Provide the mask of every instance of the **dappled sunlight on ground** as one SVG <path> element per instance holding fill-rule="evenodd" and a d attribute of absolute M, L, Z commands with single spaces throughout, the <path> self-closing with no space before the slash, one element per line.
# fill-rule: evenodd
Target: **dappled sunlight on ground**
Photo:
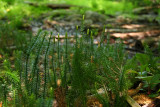
<path fill-rule="evenodd" d="M 160 35 L 160 30 L 149 30 L 147 31 L 142 32 L 138 32 L 124 33 L 113 33 L 112 36 L 119 38 L 125 39 L 128 38 L 133 37 L 131 38 L 140 39 L 144 39 L 145 37 L 158 36 Z"/>
<path fill-rule="evenodd" d="M 133 24 L 125 24 L 127 25 L 123 25 L 122 28 L 131 29 L 135 29 L 145 27 L 145 25 Z"/>

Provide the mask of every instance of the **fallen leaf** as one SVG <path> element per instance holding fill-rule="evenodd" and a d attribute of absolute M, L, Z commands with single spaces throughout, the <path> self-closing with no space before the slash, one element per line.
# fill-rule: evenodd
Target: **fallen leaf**
<path fill-rule="evenodd" d="M 2 100 L 0 103 L 0 107 L 2 107 Z"/>

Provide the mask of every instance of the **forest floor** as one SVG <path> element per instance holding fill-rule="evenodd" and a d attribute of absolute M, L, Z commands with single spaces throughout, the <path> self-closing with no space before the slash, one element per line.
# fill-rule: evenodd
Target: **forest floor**
<path fill-rule="evenodd" d="M 155 51 L 155 55 L 159 53 L 156 53 L 156 49 L 159 43 L 160 37 L 160 27 L 158 15 L 152 10 L 149 11 L 145 13 L 142 12 L 145 10 L 140 10 L 137 12 L 137 16 L 133 18 L 118 14 L 119 15 L 104 15 L 94 11 L 89 10 L 84 13 L 85 18 L 84 22 L 85 28 L 85 30 L 89 29 L 93 31 L 95 36 L 94 43 L 97 44 L 100 39 L 100 36 L 103 31 L 104 24 L 105 26 L 105 39 L 107 39 L 107 36 L 110 36 L 110 43 L 115 43 L 119 39 L 118 38 L 122 39 L 124 44 L 126 44 L 126 49 L 135 53 L 138 49 L 140 53 L 142 48 L 145 48 L 140 44 L 148 44 L 151 48 L 152 46 L 152 51 Z M 68 9 L 63 10 L 63 9 L 58 10 L 57 8 L 57 10 L 53 10 L 47 13 L 44 13 L 40 18 L 40 20 L 35 20 L 30 23 L 32 24 L 28 26 L 33 33 L 37 33 L 39 29 L 43 29 L 48 31 L 52 31 L 54 35 L 58 35 L 59 32 L 61 38 L 65 37 L 65 33 L 67 32 L 69 36 L 73 37 L 76 33 L 76 25 L 81 26 L 82 22 L 82 14 L 80 14 L 78 10 Z"/>
<path fill-rule="evenodd" d="M 160 20 L 159 15 L 155 11 L 151 9 L 150 11 L 138 9 L 136 9 L 134 18 L 130 16 L 125 16 L 120 14 L 112 15 L 105 15 L 94 11 L 88 10 L 84 12 L 84 25 L 85 29 L 84 29 L 87 33 L 87 29 L 88 29 L 92 30 L 95 37 L 94 40 L 94 44 L 99 44 L 100 38 L 102 33 L 103 33 L 104 26 L 105 24 L 104 41 L 106 43 L 109 36 L 110 40 L 110 43 L 113 44 L 119 42 L 119 38 L 123 40 L 123 42 L 125 45 L 125 49 L 129 52 L 130 58 L 138 52 L 143 53 L 144 53 L 144 46 L 145 44 L 149 45 L 149 46 L 154 53 L 155 56 L 158 56 L 160 53 L 159 54 L 157 50 L 159 43 L 160 45 Z M 36 19 L 34 19 L 28 23 L 24 23 L 22 27 L 24 27 L 20 29 L 27 31 L 31 31 L 33 34 L 37 34 L 38 30 L 41 29 L 51 32 L 52 32 L 57 38 L 59 33 L 62 44 L 64 42 L 63 38 L 65 38 L 65 34 L 67 31 L 67 33 L 70 38 L 70 43 L 73 43 L 73 39 L 76 34 L 76 27 L 77 25 L 81 27 L 82 23 L 83 14 L 79 13 L 79 9 L 54 9 L 44 13 L 39 17 Z M 81 36 L 81 33 L 78 33 L 78 36 Z M 0 59 L 2 57 L 0 52 Z M 10 59 L 13 61 L 11 58 Z"/>
<path fill-rule="evenodd" d="M 104 26 L 105 24 L 105 41 L 103 42 L 107 42 L 107 36 L 110 36 L 110 43 L 113 44 L 118 42 L 119 40 L 118 38 L 122 39 L 124 44 L 125 44 L 125 48 L 128 52 L 129 54 L 129 58 L 130 58 L 138 52 L 143 53 L 144 45 L 145 44 L 149 45 L 149 46 L 152 50 L 156 56 L 158 55 L 157 50 L 160 38 L 160 25 L 157 19 L 158 15 L 154 14 L 154 12 L 150 12 L 138 14 L 136 18 L 132 18 L 126 17 L 122 15 L 108 15 L 99 14 L 98 12 L 92 11 L 88 10 L 90 11 L 86 11 L 84 15 L 85 17 L 84 23 L 86 32 L 88 28 L 94 32 L 95 39 L 94 40 L 94 44 L 99 44 L 100 38 L 103 31 Z M 68 36 L 71 36 L 70 43 L 74 43 L 72 39 L 76 33 L 76 25 L 81 26 L 82 22 L 82 14 L 80 14 L 77 10 L 73 10 L 68 9 L 64 10 L 54 10 L 48 13 L 43 14 L 40 19 L 42 20 L 37 20 L 33 21 L 29 29 L 33 31 L 32 32 L 36 34 L 40 28 L 48 31 L 52 31 L 54 35 L 58 37 L 58 32 L 60 35 L 61 40 L 62 44 L 64 42 L 63 38 L 65 38 L 65 34 L 67 31 Z M 141 105 L 147 105 L 147 101 L 150 104 L 152 100 L 148 97 L 146 95 L 142 94 L 143 95 L 135 96 L 136 101 Z M 79 32 L 79 36 L 81 36 L 80 34 Z"/>

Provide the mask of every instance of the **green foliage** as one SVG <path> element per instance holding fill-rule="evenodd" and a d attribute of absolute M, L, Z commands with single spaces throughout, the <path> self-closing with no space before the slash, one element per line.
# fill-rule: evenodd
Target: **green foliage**
<path fill-rule="evenodd" d="M 58 34 L 58 42 L 55 41 L 55 36 L 41 30 L 38 33 L 31 41 L 26 52 L 16 51 L 14 53 L 14 57 L 16 57 L 14 70 L 11 69 L 9 61 L 4 60 L 4 66 L 2 72 L 0 72 L 1 76 L 1 81 L 2 85 L 0 88 L 4 99 L 0 99 L 7 105 L 7 95 L 9 92 L 14 93 L 13 98 L 14 99 L 11 103 L 14 105 L 21 106 L 19 105 L 31 106 L 46 105 L 51 106 L 51 101 L 55 98 L 54 91 L 60 86 L 64 88 L 65 92 L 65 96 L 68 106 L 74 106 L 76 101 L 79 100 L 84 107 L 87 101 L 87 96 L 90 94 L 95 94 L 102 104 L 107 106 L 108 105 L 118 106 L 119 105 L 123 106 L 127 104 L 125 99 L 127 94 L 126 92 L 132 79 L 128 80 L 128 73 L 134 74 L 132 78 L 135 77 L 144 81 L 146 84 L 145 86 L 149 87 L 152 89 L 156 87 L 156 85 L 160 83 L 159 78 L 160 78 L 158 65 L 159 61 L 159 57 L 154 57 L 147 46 L 146 49 L 146 54 L 139 53 L 135 55 L 136 56 L 126 62 L 123 46 L 123 43 L 117 43 L 113 45 L 103 43 L 104 37 L 104 32 L 102 35 L 99 46 L 93 44 L 93 35 L 92 31 L 88 30 L 86 34 L 81 27 L 81 31 L 83 36 L 79 38 L 76 34 L 75 38 L 76 42 L 74 46 L 68 44 L 68 37 L 67 32 L 65 38 L 65 43 L 60 44 L 60 39 Z M 105 90 L 104 97 L 97 93 L 97 90 L 101 88 Z M 62 84 L 57 84 L 58 79 L 62 81 Z M 11 84 L 14 84 L 12 89 L 8 88 Z M 115 99 L 111 99 L 113 93 L 116 97 Z M 109 40 L 109 35 L 107 35 L 108 42 Z M 69 55 L 73 55 L 73 57 L 69 57 Z M 68 87 L 72 87 L 69 90 Z M 52 56 L 52 58 L 49 57 Z"/>
<path fill-rule="evenodd" d="M 0 96 L 0 100 L 4 102 L 2 103 L 6 106 L 7 106 L 9 102 L 8 103 L 8 98 L 7 98 L 9 93 L 13 91 L 18 84 L 19 86 L 19 78 L 16 71 L 12 71 L 12 69 L 10 67 L 10 62 L 8 60 L 4 60 L 3 64 L 3 68 L 0 69 L 1 73 L 0 71 L 0 85 L 1 83 L 0 88 L 0 93 L 1 91 Z M 12 95 L 11 97 L 13 97 Z"/>
<path fill-rule="evenodd" d="M 142 89 L 146 90 L 146 87 L 149 94 L 151 90 L 155 90 L 155 87 L 160 83 L 159 78 L 160 80 L 160 74 L 159 63 L 160 59 L 159 56 L 154 56 L 151 50 L 147 45 L 145 48 L 145 53 L 137 53 L 131 60 L 130 59 L 126 65 L 127 67 L 128 65 L 127 69 L 132 68 L 132 69 L 126 71 L 131 74 L 129 75 L 133 74 L 132 75 L 132 79 L 134 79 L 133 77 L 138 78 L 138 79 L 143 81 L 144 83 L 144 88 Z"/>
<path fill-rule="evenodd" d="M 19 51 L 15 51 L 14 54 L 16 58 L 15 65 L 16 74 L 13 74 L 6 72 L 5 73 L 14 79 L 14 83 L 19 84 L 14 87 L 14 99 L 13 104 L 18 106 L 20 105 L 29 106 L 46 105 L 51 106 L 51 100 L 55 98 L 54 92 L 58 87 L 62 87 L 65 91 L 65 97 L 68 106 L 74 106 L 78 98 L 81 103 L 84 107 L 87 102 L 88 91 L 91 94 L 97 94 L 96 90 L 99 88 L 105 88 L 106 90 L 104 98 L 97 95 L 100 100 L 105 105 L 110 105 L 110 98 L 112 95 L 108 93 L 110 92 L 117 96 L 113 102 L 115 107 L 120 101 L 122 105 L 126 104 L 125 99 L 128 82 L 126 80 L 126 74 L 124 64 L 124 56 L 123 44 L 119 43 L 112 45 L 103 43 L 104 33 L 102 35 L 100 43 L 101 45 L 97 46 L 93 44 L 93 37 L 94 39 L 93 31 L 88 30 L 87 33 L 83 32 L 84 26 L 83 24 L 80 30 L 81 30 L 82 37 L 78 38 L 77 34 L 75 37 L 76 42 L 74 46 L 68 44 L 68 37 L 67 32 L 65 38 L 65 43 L 60 44 L 60 39 L 58 34 L 58 42 L 55 41 L 55 36 L 41 30 L 38 33 L 32 40 L 29 45 L 27 51 L 23 52 Z M 58 79 L 63 83 L 57 84 Z M 52 58 L 48 57 L 52 55 Z M 69 86 L 72 89 L 68 89 Z M 69 57 L 71 55 L 74 57 Z M 109 36 L 108 39 L 109 42 Z M 15 77 L 18 76 L 18 78 Z"/>
<path fill-rule="evenodd" d="M 142 1 L 136 0 L 130 0 L 131 2 L 135 4 L 137 6 L 144 6 L 158 4 L 159 2 L 159 0 L 140 0 Z M 126 0 L 126 1 L 130 1 L 129 0 Z"/>
<path fill-rule="evenodd" d="M 155 86 L 159 84 L 160 82 L 160 74 L 156 74 L 158 75 L 154 75 L 151 80 L 150 82 L 151 86 L 152 89 L 156 87 Z"/>
<path fill-rule="evenodd" d="M 8 4 L 12 4 L 17 0 L 2 0 L 2 1 L 7 3 Z"/>
<path fill-rule="evenodd" d="M 0 48 L 4 50 L 5 51 L 10 51 L 8 52 L 12 53 L 12 50 L 19 49 L 25 49 L 23 48 L 27 45 L 27 41 L 29 42 L 30 39 L 32 35 L 31 35 L 29 31 L 27 35 L 26 32 L 27 31 L 22 30 L 23 27 L 21 19 L 20 20 L 17 16 L 14 20 L 14 18 L 9 20 L 0 20 L 0 41 L 1 43 Z M 13 17 L 12 15 L 11 17 Z"/>
<path fill-rule="evenodd" d="M 5 107 L 9 105 L 19 107 L 23 106 L 30 107 L 42 107 L 46 106 L 51 107 L 53 100 L 57 100 L 55 91 L 59 88 L 64 89 L 64 96 L 67 106 L 76 106 L 77 99 L 81 104 L 81 106 L 86 106 L 88 96 L 93 95 L 105 106 L 109 106 L 111 105 L 115 107 L 127 105 L 126 98 L 128 88 L 130 84 L 138 79 L 143 81 L 145 83 L 145 87 L 153 89 L 160 83 L 159 57 L 155 57 L 148 47 L 145 48 L 145 54 L 139 53 L 129 60 L 125 56 L 124 46 L 119 39 L 119 43 L 113 45 L 109 44 L 110 38 L 109 34 L 105 35 L 105 26 L 98 46 L 93 43 L 94 39 L 94 35 L 96 35 L 97 31 L 96 29 L 90 31 L 88 28 L 87 32 L 84 32 L 84 15 L 83 18 L 80 30 L 77 26 L 77 33 L 79 29 L 82 37 L 78 38 L 78 32 L 75 36 L 75 44 L 68 44 L 69 39 L 66 32 L 64 44 L 61 41 L 58 33 L 58 37 L 56 37 L 50 33 L 40 30 L 34 38 L 30 41 L 32 35 L 23 31 L 24 23 L 29 23 L 25 18 L 29 18 L 33 19 L 50 9 L 43 7 L 34 7 L 26 5 L 19 1 L 15 0 L 12 1 L 8 0 L 0 0 L 1 7 L 0 8 L 0 17 L 3 21 L 0 22 L 0 39 L 2 51 L 10 50 L 14 46 L 22 51 L 12 51 L 15 59 L 14 64 L 5 58 L 0 60 L 3 61 L 3 65 L 0 69 L 0 101 L 2 101 Z M 97 1 L 93 0 L 78 0 L 72 1 L 66 0 L 66 3 L 87 6 L 94 10 L 107 14 L 116 14 L 117 11 L 122 12 L 131 13 L 132 9 L 137 5 L 141 5 L 137 0 L 133 3 L 127 0 L 119 1 L 101 0 Z M 104 94 L 102 95 L 97 92 L 98 89 L 104 89 Z M 145 4 L 151 3 L 144 0 L 140 2 Z M 43 0 L 36 0 L 40 3 L 47 3 Z M 8 97 L 12 97 L 12 101 L 8 101 Z M 104 40 L 107 36 L 107 42 L 105 45 Z M 64 1 L 63 0 L 55 2 L 59 3 Z M 54 13 L 53 15 L 59 15 L 59 13 Z M 62 9 L 61 13 L 66 14 Z M 85 8 L 82 13 L 89 8 Z M 61 83 L 57 83 L 60 79 Z M 111 98 L 114 94 L 115 98 Z"/>

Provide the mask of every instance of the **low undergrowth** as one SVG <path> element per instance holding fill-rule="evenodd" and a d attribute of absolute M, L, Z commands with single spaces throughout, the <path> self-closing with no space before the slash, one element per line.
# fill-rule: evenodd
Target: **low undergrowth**
<path fill-rule="evenodd" d="M 159 90 L 155 89 L 159 82 L 160 75 L 159 62 L 159 57 L 154 57 L 151 51 L 146 46 L 146 50 L 145 54 L 138 54 L 134 57 L 132 59 L 128 60 L 125 52 L 123 43 L 119 40 L 119 43 L 114 44 L 110 44 L 109 34 L 105 36 L 102 32 L 101 39 L 98 45 L 95 45 L 93 39 L 94 38 L 93 31 L 87 30 L 87 33 L 83 32 L 84 30 L 83 21 L 80 29 L 79 30 L 77 26 L 77 35 L 80 30 L 81 36 L 75 35 L 73 44 L 69 44 L 69 37 L 67 33 L 63 39 L 59 36 L 55 36 L 45 31 L 40 30 L 30 43 L 26 51 L 15 51 L 14 53 L 15 61 L 12 67 L 10 61 L 6 59 L 3 60 L 3 65 L 0 69 L 1 69 L 1 73 L 0 80 L 1 84 L 0 88 L 1 92 L 0 95 L 0 99 L 4 107 L 11 106 L 22 107 L 20 106 L 33 107 L 42 107 L 46 106 L 48 107 L 57 105 L 61 107 L 73 106 L 74 107 L 93 106 L 96 102 L 100 105 L 107 107 L 113 106 L 114 107 L 127 107 L 129 106 L 126 100 L 128 89 L 133 86 L 135 82 L 135 78 L 137 78 L 145 84 L 143 88 L 144 92 L 149 94 L 153 93 L 154 96 L 158 94 Z M 104 37 L 108 37 L 106 38 L 107 43 L 104 43 Z M 102 92 L 99 91 L 101 88 Z"/>
<path fill-rule="evenodd" d="M 117 44 L 110 44 L 109 34 L 105 35 L 104 30 L 98 45 L 94 45 L 94 31 L 87 30 L 87 32 L 84 32 L 84 21 L 80 29 L 77 26 L 77 35 L 73 38 L 74 42 L 70 44 L 70 37 L 67 33 L 62 39 L 60 35 L 52 35 L 52 32 L 48 32 L 40 30 L 32 39 L 32 34 L 28 34 L 21 29 L 25 21 L 24 17 L 30 17 L 31 14 L 34 14 L 33 18 L 38 16 L 45 11 L 49 10 L 46 8 L 40 8 L 44 11 L 36 11 L 39 9 L 22 4 L 17 6 L 14 2 L 6 4 L 8 3 L 1 1 L 0 2 L 3 5 L 0 10 L 1 15 L 0 18 L 2 20 L 0 23 L 0 36 L 1 40 L 0 51 L 0 106 L 8 107 L 12 106 L 19 107 L 23 106 L 28 107 L 42 107 L 46 106 L 48 107 L 57 105 L 61 107 L 75 107 L 92 106 L 96 104 L 106 107 L 130 107 L 126 99 L 128 95 L 128 90 L 138 81 L 142 82 L 144 85 L 141 90 L 142 92 L 147 94 L 151 97 L 155 97 L 159 95 L 160 89 L 159 85 L 160 73 L 160 57 L 153 54 L 150 49 L 146 46 L 144 53 L 138 53 L 131 59 L 127 59 L 127 55 L 124 49 L 124 45 L 120 39 Z M 90 2 L 91 7 L 98 11 L 105 10 L 105 7 L 97 7 L 99 2 Z M 10 51 L 13 45 L 21 51 L 13 51 L 13 59 L 8 55 L 3 52 L 6 51 Z M 121 3 L 118 9 L 128 12 L 127 10 L 123 10 L 125 5 Z M 105 12 L 111 14 L 118 10 L 105 11 Z M 24 5 L 24 9 L 19 14 L 18 12 Z M 132 4 L 128 9 L 133 9 Z M 118 2 L 114 2 L 116 7 Z M 82 35 L 79 36 L 79 31 Z M 28 10 L 34 10 L 32 12 Z"/>

